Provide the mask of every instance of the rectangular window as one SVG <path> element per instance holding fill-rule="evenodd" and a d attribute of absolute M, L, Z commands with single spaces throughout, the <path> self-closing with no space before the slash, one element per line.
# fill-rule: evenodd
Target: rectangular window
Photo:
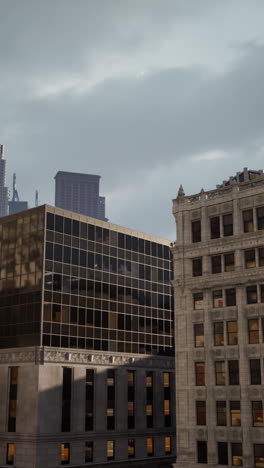
<path fill-rule="evenodd" d="M 254 466 L 257 467 L 264 467 L 264 444 L 255 444 L 253 445 L 254 449 Z"/>
<path fill-rule="evenodd" d="M 200 324 L 194 324 L 194 337 L 195 347 L 204 347 L 204 326 L 201 322 Z"/>
<path fill-rule="evenodd" d="M 210 218 L 211 237 L 211 239 L 221 238 L 220 237 L 220 220 L 219 216 L 215 217 Z"/>
<path fill-rule="evenodd" d="M 223 234 L 225 237 L 228 236 L 232 236 L 233 234 L 233 217 L 232 213 L 228 214 L 223 215 Z"/>
<path fill-rule="evenodd" d="M 258 230 L 263 230 L 264 228 L 264 207 L 259 207 L 259 209 L 258 207 L 256 211 L 257 213 L 257 226 Z"/>
<path fill-rule="evenodd" d="M 15 446 L 15 444 L 13 443 L 8 443 L 7 445 L 6 462 L 7 465 L 14 465 Z"/>
<path fill-rule="evenodd" d="M 223 346 L 224 344 L 224 326 L 223 322 L 215 322 L 214 324 L 213 322 L 214 334 L 214 345 L 217 346 Z"/>
<path fill-rule="evenodd" d="M 193 294 L 193 306 L 194 310 L 199 310 L 204 308 L 203 299 L 203 294 L 202 292 L 198 292 Z"/>
<path fill-rule="evenodd" d="M 152 438 L 147 438 L 147 455 L 149 456 L 153 456 L 154 454 L 154 439 Z"/>
<path fill-rule="evenodd" d="M 226 301 L 226 307 L 233 306 L 237 305 L 236 304 L 236 290 L 235 288 L 225 289 Z"/>
<path fill-rule="evenodd" d="M 164 426 L 166 427 L 170 427 L 171 425 L 171 374 L 168 372 L 164 372 L 163 374 L 163 378 L 164 398 Z"/>
<path fill-rule="evenodd" d="M 114 460 L 115 456 L 115 441 L 113 440 L 108 440 L 107 443 L 107 460 Z"/>
<path fill-rule="evenodd" d="M 232 464 L 232 466 L 243 466 L 243 456 L 242 447 L 242 443 L 231 443 Z"/>
<path fill-rule="evenodd" d="M 215 364 L 215 371 L 216 385 L 225 385 L 226 381 L 225 376 L 225 362 L 223 361 L 216 361 Z"/>
<path fill-rule="evenodd" d="M 240 405 L 240 401 L 230 401 L 230 425 L 233 426 L 241 426 L 241 414 Z"/>
<path fill-rule="evenodd" d="M 225 272 L 230 272 L 235 270 L 235 260 L 234 253 L 228 253 L 230 254 L 225 254 L 224 257 Z"/>
<path fill-rule="evenodd" d="M 260 302 L 263 303 L 264 301 L 264 285 L 262 285 L 264 284 L 260 285 Z"/>
<path fill-rule="evenodd" d="M 86 401 L 85 422 L 85 430 L 88 431 L 93 430 L 93 426 L 94 404 L 94 370 L 87 369 L 86 372 Z"/>
<path fill-rule="evenodd" d="M 259 342 L 259 319 L 249 319 L 248 322 L 248 330 L 249 340 L 249 344 L 258 344 Z"/>
<path fill-rule="evenodd" d="M 245 233 L 249 232 L 253 232 L 254 231 L 253 216 L 253 209 L 251 209 L 243 211 L 243 221 L 244 231 Z"/>
<path fill-rule="evenodd" d="M 196 220 L 198 221 L 192 221 L 192 241 L 193 243 L 200 242 L 201 240 L 201 220 Z"/>
<path fill-rule="evenodd" d="M 195 365 L 195 381 L 197 386 L 204 386 L 205 384 L 205 362 L 196 362 Z"/>
<path fill-rule="evenodd" d="M 62 397 L 62 412 L 61 431 L 63 432 L 67 432 L 71 430 L 71 410 L 72 376 L 72 368 L 68 368 L 64 367 L 63 370 L 63 374 Z"/>
<path fill-rule="evenodd" d="M 258 251 L 258 259 L 259 263 L 258 266 L 260 267 L 264 266 L 264 248 L 259 248 Z"/>
<path fill-rule="evenodd" d="M 260 359 L 252 359 L 249 361 L 250 365 L 250 384 L 253 385 L 261 385 L 261 364 Z"/>
<path fill-rule="evenodd" d="M 237 345 L 238 343 L 238 326 L 237 321 L 231 321 L 227 322 L 227 341 L 228 345 Z"/>
<path fill-rule="evenodd" d="M 246 250 L 245 253 L 245 268 L 247 269 L 251 268 L 255 268 L 256 266 L 256 262 L 255 249 L 250 249 L 252 250 Z"/>
<path fill-rule="evenodd" d="M 166 436 L 164 441 L 165 449 L 165 454 L 167 455 L 171 454 L 172 450 L 172 443 L 171 438 L 170 436 Z"/>
<path fill-rule="evenodd" d="M 221 262 L 221 255 L 216 255 L 218 256 L 212 256 L 211 258 L 212 270 L 212 274 L 214 274 L 221 273 L 222 269 Z"/>
<path fill-rule="evenodd" d="M 262 401 L 252 401 L 252 414 L 253 426 L 264 426 L 263 413 L 263 406 Z"/>
<path fill-rule="evenodd" d="M 246 292 L 247 304 L 253 304 L 257 303 L 257 286 L 255 285 L 250 286 L 246 287 Z"/>
<path fill-rule="evenodd" d="M 70 444 L 68 443 L 64 443 L 62 444 L 61 445 L 61 465 L 65 465 L 70 463 Z"/>
<path fill-rule="evenodd" d="M 88 463 L 93 461 L 93 441 L 87 441 L 85 444 L 85 463 Z"/>
<path fill-rule="evenodd" d="M 217 443 L 218 455 L 218 465 L 228 465 L 228 443 L 226 442 L 219 442 Z"/>
<path fill-rule="evenodd" d="M 226 426 L 227 424 L 227 416 L 226 401 L 216 401 L 216 415 L 217 425 L 220 426 Z"/>
<path fill-rule="evenodd" d="M 229 385 L 239 385 L 239 361 L 237 360 L 229 360 L 228 363 L 229 381 Z"/>
<path fill-rule="evenodd" d="M 153 372 L 146 372 L 146 424 L 148 428 L 152 428 L 153 426 Z"/>
<path fill-rule="evenodd" d="M 107 429 L 110 430 L 114 430 L 115 428 L 115 371 L 112 369 L 108 369 L 107 372 Z"/>
<path fill-rule="evenodd" d="M 134 458 L 135 456 L 135 439 L 128 439 L 128 458 Z"/>
<path fill-rule="evenodd" d="M 207 442 L 205 441 L 197 441 L 197 462 L 203 464 L 207 464 Z"/>
<path fill-rule="evenodd" d="M 9 400 L 8 421 L 8 432 L 16 432 L 16 427 L 17 405 L 17 401 L 18 379 L 18 367 L 12 367 L 10 368 L 9 369 Z"/>
<path fill-rule="evenodd" d="M 224 306 L 223 299 L 223 294 L 222 290 L 216 290 L 212 292 L 213 296 L 213 307 L 216 308 L 220 308 Z"/>
<path fill-rule="evenodd" d="M 135 426 L 135 371 L 130 371 L 130 369 L 127 373 L 128 383 L 128 390 L 127 388 L 128 394 L 128 429 L 133 429 Z"/>
<path fill-rule="evenodd" d="M 206 401 L 202 401 L 198 400 L 197 402 L 196 400 L 196 424 L 199 425 L 206 425 Z"/>
<path fill-rule="evenodd" d="M 193 275 L 194 277 L 203 275 L 202 274 L 202 258 L 192 259 L 192 269 Z"/>

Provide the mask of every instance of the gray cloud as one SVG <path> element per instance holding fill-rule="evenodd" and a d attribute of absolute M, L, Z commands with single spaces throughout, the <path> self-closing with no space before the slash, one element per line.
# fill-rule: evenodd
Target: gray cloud
<path fill-rule="evenodd" d="M 0 95 L 3 110 L 0 116 L 1 138 L 8 148 L 8 165 L 10 172 L 16 169 L 21 196 L 32 198 L 34 187 L 40 188 L 40 201 L 53 203 L 53 177 L 58 169 L 98 173 L 103 176 L 102 190 L 108 197 L 107 213 L 111 221 L 165 237 L 173 237 L 174 228 L 171 213 L 171 200 L 182 181 L 189 192 L 195 192 L 203 186 L 208 189 L 246 165 L 262 167 L 264 137 L 263 76 L 264 69 L 263 47 L 255 36 L 248 42 L 248 35 L 241 33 L 241 41 L 234 49 L 237 58 L 220 72 L 212 71 L 207 63 L 200 63 L 194 55 L 192 64 L 177 66 L 177 61 L 172 55 L 170 67 L 160 53 L 153 63 L 153 48 L 176 31 L 187 20 L 198 24 L 203 14 L 207 17 L 216 13 L 218 2 L 154 1 L 96 1 L 78 1 L 76 9 L 71 1 L 19 2 L 12 1 L 13 9 L 4 4 L 1 15 L 0 38 L 2 44 L 5 37 Z M 229 12 L 230 2 L 223 2 L 221 13 Z M 11 35 L 9 27 L 14 26 Z"/>

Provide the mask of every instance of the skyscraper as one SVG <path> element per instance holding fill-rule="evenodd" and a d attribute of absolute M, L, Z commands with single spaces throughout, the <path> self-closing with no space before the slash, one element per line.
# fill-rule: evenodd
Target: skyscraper
<path fill-rule="evenodd" d="M 55 175 L 55 206 L 81 214 L 105 221 L 107 221 L 105 214 L 105 198 L 100 196 L 99 192 L 100 176 L 98 175 L 86 174 L 60 171 Z"/>
<path fill-rule="evenodd" d="M 6 216 L 8 213 L 8 189 L 6 186 L 6 161 L 4 158 L 4 146 L 0 144 L 0 217 L 2 216 Z"/>

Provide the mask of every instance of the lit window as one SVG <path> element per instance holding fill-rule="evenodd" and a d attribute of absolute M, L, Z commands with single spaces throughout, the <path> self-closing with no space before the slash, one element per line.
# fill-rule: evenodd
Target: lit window
<path fill-rule="evenodd" d="M 249 319 L 248 322 L 248 328 L 249 340 L 249 344 L 258 344 L 259 342 L 259 320 L 257 319 Z"/>
<path fill-rule="evenodd" d="M 225 362 L 223 361 L 216 361 L 215 364 L 215 371 L 216 381 L 216 385 L 225 385 Z"/>
<path fill-rule="evenodd" d="M 251 209 L 243 211 L 243 219 L 244 231 L 245 233 L 249 232 L 253 232 L 254 231 L 253 216 L 253 209 Z"/>
<path fill-rule="evenodd" d="M 216 290 L 214 291 L 213 292 L 213 307 L 216 308 L 220 308 L 224 306 L 223 301 L 223 295 L 222 290 Z"/>
<path fill-rule="evenodd" d="M 263 406 L 262 401 L 252 401 L 252 412 L 253 426 L 264 426 L 263 413 Z"/>
<path fill-rule="evenodd" d="M 6 464 L 9 465 L 14 465 L 15 446 L 15 444 L 13 443 L 9 443 L 8 442 L 7 447 Z"/>
<path fill-rule="evenodd" d="M 231 426 L 241 426 L 241 414 L 240 405 L 240 401 L 230 401 L 230 422 Z"/>
<path fill-rule="evenodd" d="M 133 439 L 128 439 L 128 458 L 132 458 L 135 457 L 135 440 Z"/>
<path fill-rule="evenodd" d="M 264 467 L 264 444 L 254 444 L 254 455 L 255 467 Z"/>
<path fill-rule="evenodd" d="M 196 362 L 195 365 L 195 379 L 196 383 L 194 383 L 198 386 L 204 386 L 205 384 L 205 363 L 203 362 Z"/>
<path fill-rule="evenodd" d="M 227 341 L 228 345 L 237 345 L 238 341 L 238 328 L 237 321 L 229 321 L 231 322 L 227 322 Z"/>
<path fill-rule="evenodd" d="M 85 444 L 85 461 L 86 463 L 94 461 L 93 460 L 93 442 L 91 441 L 87 441 Z"/>
<path fill-rule="evenodd" d="M 217 346 L 223 346 L 224 344 L 224 329 L 223 322 L 216 322 L 213 324 L 214 332 L 214 345 Z"/>
<path fill-rule="evenodd" d="M 154 454 L 154 439 L 152 438 L 147 438 L 147 455 L 149 456 L 153 456 Z"/>
<path fill-rule="evenodd" d="M 62 465 L 69 464 L 70 462 L 70 444 L 68 443 L 65 443 L 61 444 L 61 463 Z"/>
<path fill-rule="evenodd" d="M 247 269 L 251 268 L 255 268 L 256 266 L 256 260 L 255 253 L 255 249 L 250 249 L 252 250 L 246 250 L 245 253 L 245 268 Z"/>
<path fill-rule="evenodd" d="M 203 299 L 203 294 L 202 292 L 198 292 L 193 294 L 193 304 L 194 310 L 199 310 L 204 308 Z"/>
<path fill-rule="evenodd" d="M 232 462 L 232 466 L 243 466 L 243 456 L 242 447 L 242 443 L 231 443 Z"/>
<path fill-rule="evenodd" d="M 166 455 L 171 454 L 172 450 L 171 436 L 170 438 L 170 436 L 166 436 L 165 439 L 165 453 Z"/>
<path fill-rule="evenodd" d="M 194 324 L 194 333 L 195 347 L 204 347 L 204 325 L 202 324 Z"/>
<path fill-rule="evenodd" d="M 224 257 L 225 272 L 235 271 L 235 262 L 234 253 L 228 253 L 230 254 L 225 254 Z"/>
<path fill-rule="evenodd" d="M 113 440 L 108 440 L 107 443 L 107 460 L 113 460 L 115 457 L 115 441 Z"/>

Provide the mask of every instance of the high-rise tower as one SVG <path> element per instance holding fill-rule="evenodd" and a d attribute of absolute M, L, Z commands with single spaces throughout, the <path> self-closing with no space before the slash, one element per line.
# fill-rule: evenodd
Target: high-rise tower
<path fill-rule="evenodd" d="M 0 217 L 5 216 L 8 214 L 8 189 L 6 186 L 6 161 L 4 158 L 4 146 L 0 144 Z"/>
<path fill-rule="evenodd" d="M 105 201 L 104 197 L 100 197 L 99 190 L 100 176 L 98 175 L 87 174 L 59 171 L 55 177 L 55 205 L 60 208 L 68 210 L 84 215 L 105 221 L 107 221 L 105 214 Z"/>

